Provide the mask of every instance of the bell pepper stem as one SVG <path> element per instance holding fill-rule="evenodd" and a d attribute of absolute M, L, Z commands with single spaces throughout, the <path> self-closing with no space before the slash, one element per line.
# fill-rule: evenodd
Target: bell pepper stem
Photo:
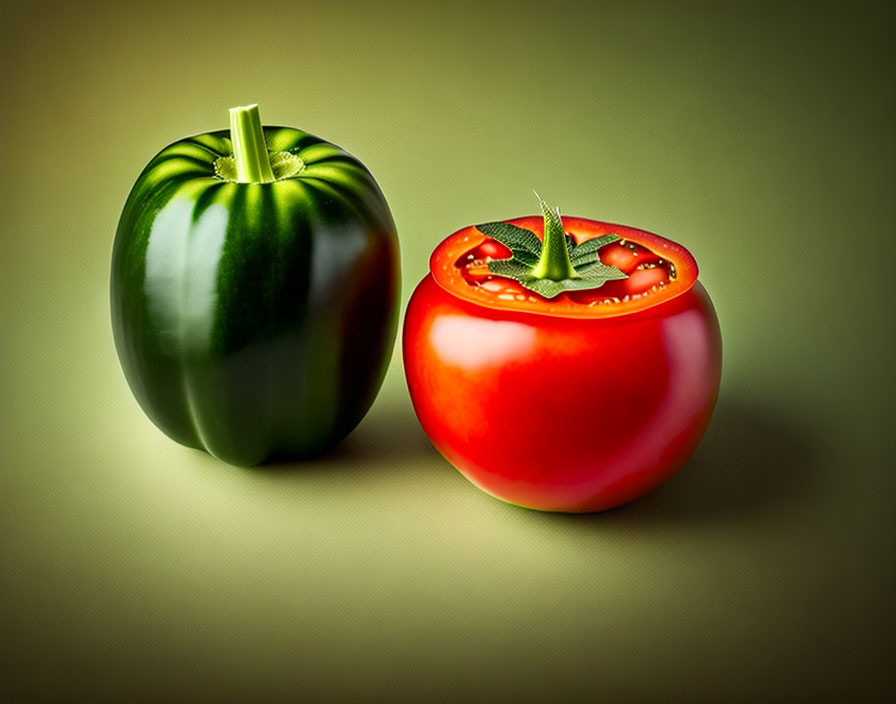
<path fill-rule="evenodd" d="M 247 106 L 230 108 L 230 131 L 237 176 L 236 181 L 240 183 L 268 183 L 275 180 L 265 140 L 257 104 Z"/>
<path fill-rule="evenodd" d="M 556 281 L 579 278 L 576 273 L 571 263 L 566 242 L 566 236 L 559 210 L 552 211 L 546 203 L 539 197 L 543 213 L 544 223 L 544 235 L 542 249 L 540 257 L 532 272 L 533 277 L 540 279 L 550 279 Z"/>

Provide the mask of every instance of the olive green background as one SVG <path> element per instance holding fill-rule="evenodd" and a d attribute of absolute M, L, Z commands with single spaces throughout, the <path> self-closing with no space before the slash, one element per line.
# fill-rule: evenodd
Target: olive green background
<path fill-rule="evenodd" d="M 893 3 L 495 3 L 74 3 L 67 5 L 3 3 L 0 168 L 0 700 L 221 701 L 714 701 L 875 700 L 895 693 L 894 599 L 893 300 L 896 163 Z M 533 187 L 565 212 L 636 225 L 680 241 L 694 252 L 719 313 L 726 348 L 723 387 L 715 419 L 693 461 L 667 485 L 632 505 L 593 517 L 543 514 L 507 506 L 476 490 L 431 449 L 412 412 L 397 353 L 382 392 L 362 426 L 329 456 L 314 462 L 240 470 L 168 441 L 142 414 L 125 384 L 111 340 L 107 285 L 111 244 L 121 206 L 141 167 L 164 145 L 189 134 L 226 127 L 228 107 L 259 101 L 264 122 L 305 128 L 354 152 L 377 175 L 401 232 L 405 303 L 437 242 L 462 225 L 534 212 Z M 612 421 L 612 405 L 595 398 L 594 423 Z"/>

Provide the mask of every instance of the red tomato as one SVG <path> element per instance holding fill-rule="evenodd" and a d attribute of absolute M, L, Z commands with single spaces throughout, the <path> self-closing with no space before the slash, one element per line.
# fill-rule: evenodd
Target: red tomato
<path fill-rule="evenodd" d="M 623 238 L 598 250 L 601 260 L 630 274 L 628 279 L 607 282 L 595 290 L 564 292 L 548 300 L 512 280 L 490 274 L 486 257 L 509 257 L 509 251 L 471 226 L 452 234 L 437 247 L 430 261 L 430 272 L 415 290 L 406 313 L 403 337 L 404 362 L 411 399 L 420 422 L 436 449 L 474 484 L 495 497 L 520 506 L 549 511 L 588 512 L 608 509 L 638 498 L 666 480 L 686 462 L 704 434 L 716 402 L 721 374 L 721 340 L 717 317 L 706 290 L 697 280 L 697 265 L 685 248 L 657 235 L 627 227 L 579 218 L 563 218 L 563 227 L 578 243 L 611 232 Z M 528 217 L 507 221 L 543 237 L 542 218 Z"/>

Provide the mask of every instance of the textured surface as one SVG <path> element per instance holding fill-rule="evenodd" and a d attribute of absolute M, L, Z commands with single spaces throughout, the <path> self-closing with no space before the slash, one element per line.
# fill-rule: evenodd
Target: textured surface
<path fill-rule="evenodd" d="M 892 4 L 647 2 L 584 3 L 548 13 L 544 6 L 480 2 L 459 4 L 333 3 L 171 3 L 2 6 L 0 214 L 0 698 L 177 701 L 347 700 L 537 700 L 550 693 L 572 700 L 876 700 L 894 692 L 894 587 L 892 294 L 896 98 L 888 57 L 894 40 Z M 503 505 L 475 489 L 430 449 L 410 411 L 398 354 L 369 417 L 331 456 L 310 464 L 240 470 L 174 444 L 153 427 L 131 398 L 116 359 L 109 323 L 108 277 L 112 238 L 124 199 L 139 172 L 161 147 L 183 136 L 227 126 L 227 107 L 258 101 L 266 123 L 298 126 L 344 147 L 370 167 L 390 203 L 403 242 L 404 301 L 423 274 L 431 247 L 458 227 L 530 213 L 533 187 L 563 212 L 636 225 L 682 242 L 693 252 L 718 310 L 725 342 L 723 387 L 716 418 L 687 470 L 644 500 L 608 514 L 582 517 L 543 515 Z"/>

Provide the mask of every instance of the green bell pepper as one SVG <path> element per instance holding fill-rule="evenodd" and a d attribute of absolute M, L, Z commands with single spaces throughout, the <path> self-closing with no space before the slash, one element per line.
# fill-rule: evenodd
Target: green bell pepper
<path fill-rule="evenodd" d="M 111 273 L 111 304 L 114 341 L 127 380 L 140 406 L 161 430 L 181 444 L 204 450 L 229 463 L 248 467 L 273 458 L 300 458 L 319 454 L 348 434 L 366 414 L 382 382 L 396 334 L 399 277 L 397 233 L 387 203 L 370 173 L 359 161 L 335 145 L 297 129 L 261 126 L 257 106 L 231 109 L 231 130 L 197 135 L 171 144 L 154 157 L 139 177 L 126 202 L 115 237 Z"/>

